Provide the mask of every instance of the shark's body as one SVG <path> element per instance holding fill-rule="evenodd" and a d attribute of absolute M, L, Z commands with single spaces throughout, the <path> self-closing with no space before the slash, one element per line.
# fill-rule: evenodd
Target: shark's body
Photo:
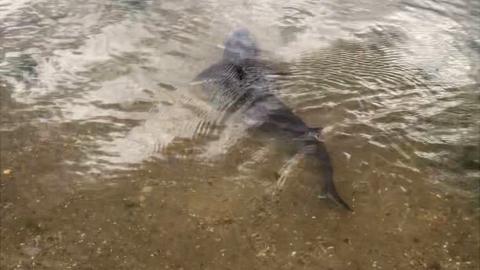
<path fill-rule="evenodd" d="M 225 112 L 227 116 L 235 112 L 240 112 L 244 121 L 251 129 L 273 135 L 291 145 L 292 154 L 301 153 L 319 162 L 324 170 L 324 192 L 326 196 L 351 211 L 350 207 L 337 193 L 333 180 L 333 170 L 330 157 L 324 143 L 318 139 L 319 128 L 311 128 L 286 105 L 278 98 L 272 90 L 271 75 L 275 72 L 258 58 L 259 51 L 248 30 L 242 29 L 232 33 L 225 43 L 224 57 L 221 61 L 211 66 L 199 74 L 196 80 L 202 82 L 205 93 L 218 110 Z"/>

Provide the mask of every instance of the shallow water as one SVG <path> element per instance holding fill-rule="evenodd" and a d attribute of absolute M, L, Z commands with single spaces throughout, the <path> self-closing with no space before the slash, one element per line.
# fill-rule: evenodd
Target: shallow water
<path fill-rule="evenodd" d="M 401 0 L 323 1 L 146 1 L 138 0 L 62 1 L 0 0 L 0 104 L 1 108 L 0 269 L 480 269 L 480 194 L 479 120 L 480 114 L 480 5 L 478 1 L 422 1 Z M 277 145 L 252 136 L 233 120 L 220 130 L 208 124 L 215 115 L 194 94 L 196 87 L 190 83 L 198 73 L 221 58 L 223 40 L 230 31 L 240 26 L 248 27 L 258 39 L 263 57 L 287 69 L 289 74 L 278 78 L 276 93 L 311 126 L 325 126 L 323 137 L 332 156 L 338 190 L 355 210 L 352 214 L 317 197 L 321 190 L 315 171 L 301 161 L 284 171 L 288 159 Z M 277 181 L 277 173 L 286 175 L 284 184 Z"/>

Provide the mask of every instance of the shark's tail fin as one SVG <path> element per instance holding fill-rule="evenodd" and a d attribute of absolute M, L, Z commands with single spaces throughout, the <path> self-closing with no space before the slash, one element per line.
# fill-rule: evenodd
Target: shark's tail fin
<path fill-rule="evenodd" d="M 309 148 L 307 145 L 307 149 L 310 148 L 309 154 L 314 156 L 319 159 L 322 165 L 324 173 L 324 192 L 322 197 L 330 199 L 337 204 L 341 205 L 341 206 L 350 211 L 353 211 L 351 207 L 341 198 L 337 191 L 333 181 L 333 168 L 330 159 L 330 157 L 325 146 L 323 142 L 317 140 L 313 146 L 311 143 Z M 310 151 L 314 149 L 314 151 Z"/>
<path fill-rule="evenodd" d="M 321 197 L 323 197 L 327 198 L 331 200 L 337 204 L 340 205 L 346 209 L 350 211 L 354 211 L 353 210 L 340 196 L 336 190 L 335 186 L 333 185 L 332 184 L 330 188 L 328 188 L 326 184 L 326 189 Z M 326 181 L 332 181 L 327 179 Z M 332 183 L 333 184 L 333 180 Z"/>

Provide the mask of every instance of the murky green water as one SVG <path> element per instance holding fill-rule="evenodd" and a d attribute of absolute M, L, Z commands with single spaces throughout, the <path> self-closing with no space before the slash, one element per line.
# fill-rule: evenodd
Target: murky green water
<path fill-rule="evenodd" d="M 0 269 L 479 269 L 480 117 L 480 3 L 474 0 L 452 1 L 371 0 L 353 1 L 248 1 L 153 1 L 131 0 L 71 1 L 49 0 L 0 0 L 0 110 L 1 114 L 0 247 Z M 349 213 L 316 196 L 322 191 L 315 172 L 301 162 L 288 170 L 285 183 L 278 185 L 277 174 L 287 160 L 280 147 L 246 133 L 245 128 L 231 120 L 222 131 L 208 126 L 204 105 L 192 95 L 196 88 L 189 83 L 196 75 L 221 57 L 223 40 L 229 32 L 239 26 L 246 26 L 256 35 L 264 57 L 288 70 L 288 75 L 278 78 L 278 95 L 311 126 L 325 126 L 325 142 L 332 156 L 338 190 L 356 211 Z"/>

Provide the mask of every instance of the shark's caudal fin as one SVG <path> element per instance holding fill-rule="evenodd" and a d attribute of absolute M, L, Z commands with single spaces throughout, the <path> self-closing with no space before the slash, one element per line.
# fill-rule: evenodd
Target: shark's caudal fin
<path fill-rule="evenodd" d="M 322 197 L 331 199 L 334 202 L 340 205 L 349 211 L 353 211 L 351 207 L 341 198 L 337 191 L 333 181 L 333 168 L 330 159 L 330 157 L 325 146 L 323 142 L 316 140 L 315 144 L 309 143 L 309 146 L 307 146 L 307 153 L 311 156 L 316 158 L 320 160 L 324 173 L 324 189 Z"/>
<path fill-rule="evenodd" d="M 325 198 L 327 198 L 331 200 L 335 203 L 341 206 L 350 211 L 354 211 L 353 210 L 340 196 L 336 190 L 334 186 L 332 187 L 334 188 L 327 188 L 320 197 Z"/>

